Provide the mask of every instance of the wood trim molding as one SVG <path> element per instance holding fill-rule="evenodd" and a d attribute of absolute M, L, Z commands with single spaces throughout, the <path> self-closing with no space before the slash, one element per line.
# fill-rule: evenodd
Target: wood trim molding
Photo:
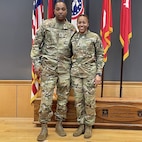
<path fill-rule="evenodd" d="M 24 84 L 25 85 L 30 85 L 32 81 L 30 80 L 0 80 L 0 85 L 5 85 L 3 84 L 8 85 L 18 85 L 16 84 L 20 85 Z"/>
<path fill-rule="evenodd" d="M 32 81 L 30 80 L 0 80 L 0 85 L 3 84 L 9 84 L 7 85 L 12 84 L 27 84 L 27 85 L 31 84 Z M 124 81 L 123 81 L 122 85 L 127 85 L 131 86 L 129 85 L 134 86 L 142 86 L 142 82 L 132 82 L 128 81 L 130 82 Z M 104 85 L 118 85 L 121 83 L 118 81 L 104 81 Z"/>

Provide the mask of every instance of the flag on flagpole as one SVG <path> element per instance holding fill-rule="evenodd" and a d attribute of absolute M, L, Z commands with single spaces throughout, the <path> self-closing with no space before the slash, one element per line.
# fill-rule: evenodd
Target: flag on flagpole
<path fill-rule="evenodd" d="M 120 21 L 120 41 L 122 45 L 123 49 L 123 62 L 129 55 L 129 47 L 130 39 L 132 36 L 132 30 L 131 15 L 131 0 L 121 0 L 121 6 Z"/>
<path fill-rule="evenodd" d="M 111 45 L 111 39 L 110 35 L 113 31 L 112 20 L 112 11 L 111 0 L 103 0 L 102 8 L 102 12 L 101 27 L 100 34 L 102 39 L 102 43 L 104 48 L 104 60 L 106 63 L 107 59 L 107 52 L 109 48 Z"/>
<path fill-rule="evenodd" d="M 34 0 L 33 3 L 32 19 L 32 44 L 33 44 L 36 32 L 40 25 L 42 24 L 44 17 L 43 1 L 41 0 Z M 31 94 L 31 103 L 33 103 L 33 101 L 37 98 L 40 88 L 40 84 L 39 77 L 35 74 L 34 70 L 34 66 L 32 63 L 32 79 Z"/>
<path fill-rule="evenodd" d="M 48 0 L 47 14 L 47 18 L 53 18 L 54 16 L 54 0 Z"/>
<path fill-rule="evenodd" d="M 84 4 L 83 0 L 73 0 L 72 3 L 72 12 L 71 23 L 77 28 L 75 29 L 79 29 L 77 27 L 77 19 L 79 15 L 84 14 Z"/>

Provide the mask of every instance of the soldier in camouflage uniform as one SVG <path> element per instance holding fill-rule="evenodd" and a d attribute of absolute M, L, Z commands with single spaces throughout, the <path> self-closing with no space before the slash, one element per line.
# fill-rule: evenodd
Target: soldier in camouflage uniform
<path fill-rule="evenodd" d="M 79 125 L 78 129 L 73 133 L 73 136 L 77 137 L 84 133 L 84 138 L 90 138 L 92 135 L 92 125 L 94 125 L 95 121 L 96 112 L 95 111 L 95 90 L 97 85 L 101 83 L 101 78 L 102 70 L 104 65 L 103 56 L 104 51 L 103 50 L 102 44 L 100 38 L 97 34 L 92 32 L 88 30 L 89 22 L 88 24 L 88 19 L 86 15 L 80 15 L 77 21 L 77 25 L 79 30 L 79 32 L 75 34 L 71 40 L 72 46 L 72 50 L 73 54 L 72 59 L 72 65 L 71 72 L 72 84 L 74 91 L 75 101 L 77 116 L 77 121 Z"/>
<path fill-rule="evenodd" d="M 42 141 L 45 140 L 48 134 L 47 127 L 47 123 L 50 121 L 53 114 L 52 107 L 53 92 L 56 84 L 57 88 L 57 107 L 55 115 L 57 120 L 56 127 L 56 131 L 58 135 L 62 136 L 66 136 L 66 134 L 62 126 L 62 120 L 66 119 L 67 108 L 66 105 L 68 101 L 68 99 L 70 88 L 70 79 L 71 57 L 71 51 L 70 44 L 71 46 L 70 40 L 73 35 L 75 32 L 75 28 L 72 24 L 68 22 L 66 18 L 67 12 L 67 8 L 64 2 L 60 1 L 59 1 L 55 4 L 54 15 L 55 13 L 55 18 L 45 20 L 38 30 L 36 34 L 33 46 L 31 52 L 31 57 L 34 64 L 36 74 L 40 76 L 41 78 L 41 88 L 42 92 L 41 97 L 41 102 L 39 112 L 39 121 L 41 124 L 41 131 L 38 137 L 37 138 L 38 141 Z"/>

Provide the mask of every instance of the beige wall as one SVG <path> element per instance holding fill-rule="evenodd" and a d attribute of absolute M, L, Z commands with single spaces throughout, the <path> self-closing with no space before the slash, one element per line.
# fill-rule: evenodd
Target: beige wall
<path fill-rule="evenodd" d="M 0 117 L 34 117 L 34 106 L 30 104 L 31 86 L 31 81 L 19 81 L 15 80 L 9 81 L 10 80 L 4 81 L 1 80 L 0 83 Z M 138 99 L 142 100 L 142 82 L 125 82 L 123 83 L 122 96 L 123 98 L 134 99 Z M 120 87 L 119 86 L 120 83 L 118 82 L 112 82 L 108 81 L 110 82 L 104 82 L 104 90 L 103 97 L 110 98 L 119 98 Z M 96 97 L 99 98 L 101 93 L 101 86 L 98 86 L 96 93 Z"/>

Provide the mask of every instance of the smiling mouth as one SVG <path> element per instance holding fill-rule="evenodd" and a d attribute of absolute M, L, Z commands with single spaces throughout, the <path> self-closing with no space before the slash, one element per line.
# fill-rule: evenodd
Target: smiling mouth
<path fill-rule="evenodd" d="M 82 30 L 85 28 L 81 27 L 83 28 L 78 28 Z"/>

